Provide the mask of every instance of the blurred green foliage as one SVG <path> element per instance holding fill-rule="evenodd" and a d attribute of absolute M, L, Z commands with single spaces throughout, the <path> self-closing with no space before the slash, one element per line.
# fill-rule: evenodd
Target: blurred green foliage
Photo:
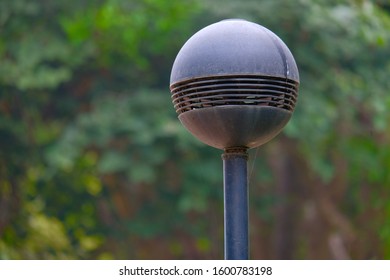
<path fill-rule="evenodd" d="M 0 2 L 0 259 L 100 259 L 221 258 L 223 247 L 222 165 L 219 152 L 201 144 L 182 128 L 172 107 L 168 86 L 170 69 L 176 54 L 186 39 L 202 27 L 224 18 L 243 18 L 257 22 L 271 29 L 285 41 L 296 58 L 301 77 L 299 102 L 293 117 L 281 136 L 250 154 L 251 232 L 253 258 L 390 258 L 390 204 L 389 200 L 390 138 L 389 130 L 390 84 L 390 5 L 385 1 L 353 0 L 332 0 L 266 1 L 146 0 L 40 1 L 14 0 Z M 289 253 L 278 253 L 278 247 L 289 248 Z M 332 245 L 334 240 L 341 240 L 338 251 Z M 282 178 L 286 178 L 290 185 L 285 188 Z"/>

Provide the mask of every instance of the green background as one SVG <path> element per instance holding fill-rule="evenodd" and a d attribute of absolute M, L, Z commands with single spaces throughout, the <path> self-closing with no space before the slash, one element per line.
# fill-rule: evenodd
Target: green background
<path fill-rule="evenodd" d="M 169 88 L 170 69 L 178 50 L 192 34 L 205 26 L 225 18 L 242 18 L 259 23 L 272 30 L 289 46 L 299 67 L 301 82 L 297 107 L 291 120 L 280 135 L 262 147 L 250 151 L 249 167 L 251 259 L 390 259 L 390 112 L 390 1 L 338 0 L 259 1 L 207 0 L 55 0 L 2 0 L 0 4 L 0 259 L 223 259 L 223 203 L 221 151 L 206 146 L 195 139 L 180 125 L 171 102 Z"/>

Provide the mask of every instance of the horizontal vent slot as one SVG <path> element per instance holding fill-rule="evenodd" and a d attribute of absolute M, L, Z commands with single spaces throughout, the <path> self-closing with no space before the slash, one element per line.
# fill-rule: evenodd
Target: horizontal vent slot
<path fill-rule="evenodd" d="M 297 99 L 298 82 L 292 80 L 283 78 L 251 75 L 238 76 L 221 76 L 205 78 L 193 79 L 180 82 L 171 85 L 172 99 L 176 112 L 179 114 L 192 110 L 216 106 L 237 105 L 264 106 L 276 107 L 293 112 Z"/>

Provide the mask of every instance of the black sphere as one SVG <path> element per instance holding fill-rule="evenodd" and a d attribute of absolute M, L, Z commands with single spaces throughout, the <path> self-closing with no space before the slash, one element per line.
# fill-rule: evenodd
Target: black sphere
<path fill-rule="evenodd" d="M 291 53 L 282 40 L 269 30 L 262 26 L 245 20 L 233 19 L 222 21 L 208 26 L 193 35 L 184 45 L 179 52 L 172 67 L 170 86 L 174 106 L 182 123 L 193 135 L 206 144 L 221 149 L 240 147 L 252 148 L 263 144 L 271 139 L 279 133 L 289 120 L 294 110 L 297 99 L 299 80 L 299 75 L 296 63 Z"/>

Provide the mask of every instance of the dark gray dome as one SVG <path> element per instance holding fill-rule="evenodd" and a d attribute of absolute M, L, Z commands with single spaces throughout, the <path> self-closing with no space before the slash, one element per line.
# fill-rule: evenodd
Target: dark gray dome
<path fill-rule="evenodd" d="M 293 57 L 289 49 L 278 36 L 263 26 L 245 20 L 235 19 L 231 19 L 212 24 L 204 28 L 192 36 L 183 46 L 177 56 L 173 65 L 170 82 L 172 84 L 183 80 L 212 75 L 255 74 L 287 78 L 299 82 L 299 76 L 297 66 Z"/>

